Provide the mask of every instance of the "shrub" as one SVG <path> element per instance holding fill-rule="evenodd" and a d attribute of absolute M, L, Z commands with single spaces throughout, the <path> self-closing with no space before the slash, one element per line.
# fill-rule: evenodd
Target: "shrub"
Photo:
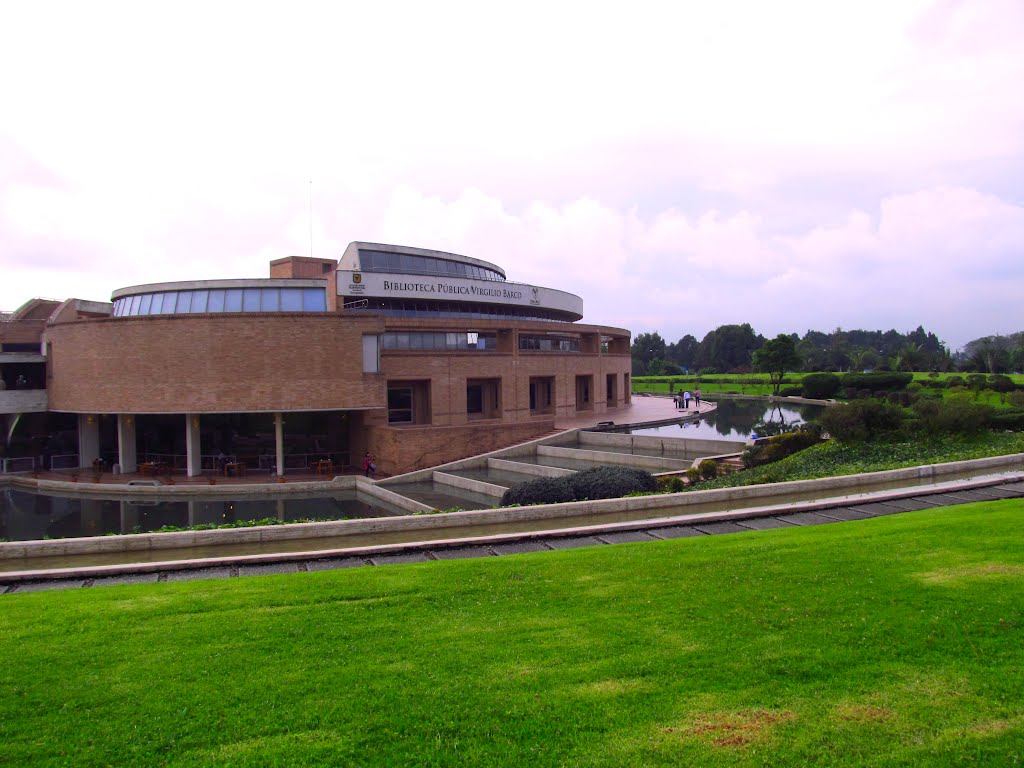
<path fill-rule="evenodd" d="M 781 387 L 779 391 L 779 396 L 801 396 L 804 392 L 800 386 L 788 386 L 786 387 Z"/>
<path fill-rule="evenodd" d="M 998 392 L 1004 393 L 1014 391 L 1016 387 L 1013 381 L 1009 376 L 1002 374 L 993 374 L 988 377 L 986 385 L 988 389 Z"/>
<path fill-rule="evenodd" d="M 719 468 L 717 462 L 707 459 L 700 462 L 698 469 L 702 479 L 713 479 L 717 477 L 719 473 Z"/>
<path fill-rule="evenodd" d="M 844 374 L 841 378 L 841 383 L 844 388 L 865 389 L 875 392 L 890 390 L 903 390 L 913 379 L 913 374 L 898 372 L 883 372 L 861 373 L 851 372 Z"/>
<path fill-rule="evenodd" d="M 685 475 L 687 479 L 691 485 L 695 485 L 699 482 L 700 478 L 700 470 L 694 467 L 692 467 L 686 470 Z"/>
<path fill-rule="evenodd" d="M 507 490 L 503 495 L 501 501 L 501 506 L 519 505 L 524 506 L 536 504 L 548 504 L 570 502 L 576 499 L 568 477 L 557 477 L 553 478 L 541 478 L 516 484 Z"/>
<path fill-rule="evenodd" d="M 1010 406 L 1015 409 L 1020 409 L 1024 410 L 1024 390 L 1016 390 L 1007 394 L 1007 400 Z"/>
<path fill-rule="evenodd" d="M 814 425 L 801 428 L 792 432 L 777 435 L 762 443 L 751 446 L 744 451 L 741 457 L 745 467 L 749 468 L 759 466 L 777 461 L 812 445 L 816 444 L 822 440 L 820 428 Z"/>
<path fill-rule="evenodd" d="M 618 466 L 599 466 L 578 472 L 566 478 L 576 499 L 595 499 L 618 498 L 632 492 L 652 492 L 657 490 L 657 482 L 651 473 L 637 468 Z"/>
<path fill-rule="evenodd" d="M 842 441 L 858 441 L 871 439 L 883 433 L 895 431 L 902 424 L 903 413 L 900 408 L 882 399 L 864 399 L 827 408 L 819 420 L 822 427 L 833 437 Z"/>
<path fill-rule="evenodd" d="M 959 375 L 954 375 L 946 378 L 946 384 L 947 388 L 959 387 L 963 387 L 965 385 L 965 381 L 963 377 Z"/>
<path fill-rule="evenodd" d="M 917 418 L 917 428 L 929 435 L 946 434 L 976 434 L 986 427 L 992 416 L 992 409 L 988 406 L 974 403 L 963 397 L 957 397 L 946 400 L 920 400 L 912 405 Z"/>
<path fill-rule="evenodd" d="M 841 381 L 839 376 L 833 373 L 814 373 L 803 377 L 801 383 L 802 395 L 807 398 L 820 399 L 824 399 L 833 398 L 840 391 Z"/>
<path fill-rule="evenodd" d="M 990 428 L 995 429 L 1014 431 L 1024 431 L 1024 410 L 1012 410 L 1008 411 L 997 412 L 991 415 L 988 423 Z"/>
<path fill-rule="evenodd" d="M 969 374 L 966 378 L 966 386 L 972 390 L 978 391 L 986 387 L 987 383 L 987 378 L 985 374 L 973 373 L 975 374 Z"/>
<path fill-rule="evenodd" d="M 659 481 L 659 486 L 662 491 L 668 493 L 675 493 L 682 492 L 686 486 L 681 477 L 675 476 L 671 476 L 660 480 Z"/>

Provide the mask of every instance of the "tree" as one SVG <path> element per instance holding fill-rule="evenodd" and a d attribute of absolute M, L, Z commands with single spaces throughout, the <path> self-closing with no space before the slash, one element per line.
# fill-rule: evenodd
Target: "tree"
<path fill-rule="evenodd" d="M 720 372 L 728 372 L 732 370 L 749 370 L 751 363 L 751 353 L 763 343 L 763 338 L 755 334 L 749 323 L 741 325 L 723 325 L 708 333 L 700 344 L 695 363 L 698 368 L 710 368 Z"/>
<path fill-rule="evenodd" d="M 784 334 L 780 334 L 773 339 L 766 342 L 757 350 L 753 354 L 752 358 L 754 370 L 768 374 L 773 387 L 773 392 L 777 397 L 784 374 L 788 371 L 797 370 L 801 365 L 802 361 L 796 350 L 796 344 L 791 336 Z"/>
<path fill-rule="evenodd" d="M 700 342 L 691 334 L 687 334 L 678 341 L 667 346 L 666 351 L 667 358 L 682 367 L 688 369 L 693 368 L 694 366 Z"/>
<path fill-rule="evenodd" d="M 664 359 L 666 355 L 666 344 L 663 338 L 656 332 L 638 334 L 633 340 L 631 349 L 632 359 L 632 372 L 634 376 L 645 375 L 651 362 L 656 359 Z"/>

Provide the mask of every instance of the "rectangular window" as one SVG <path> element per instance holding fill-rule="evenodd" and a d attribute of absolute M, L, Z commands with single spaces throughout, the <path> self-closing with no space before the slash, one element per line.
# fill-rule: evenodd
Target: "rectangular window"
<path fill-rule="evenodd" d="M 208 306 L 208 312 L 223 312 L 225 303 L 225 291 L 222 289 L 217 289 L 209 291 Z"/>
<path fill-rule="evenodd" d="M 280 302 L 279 289 L 275 288 L 262 288 L 260 291 L 260 311 L 267 312 L 277 312 L 280 308 Z"/>
<path fill-rule="evenodd" d="M 367 334 L 362 336 L 362 346 L 363 368 L 363 373 L 379 373 L 380 369 L 379 336 Z"/>
<path fill-rule="evenodd" d="M 300 289 L 294 289 L 284 288 L 280 290 L 280 296 L 281 304 L 280 309 L 283 311 L 301 311 L 302 307 L 302 294 Z"/>
<path fill-rule="evenodd" d="M 152 303 L 153 294 L 145 294 L 142 298 L 139 308 L 139 314 L 144 315 L 150 314 L 150 310 Z"/>
<path fill-rule="evenodd" d="M 225 312 L 238 312 L 242 311 L 243 299 L 243 290 L 235 288 L 237 289 L 227 289 L 225 300 Z"/>
<path fill-rule="evenodd" d="M 500 379 L 469 379 L 467 383 L 467 414 L 470 419 L 487 419 L 500 417 Z"/>
<path fill-rule="evenodd" d="M 256 288 L 243 288 L 242 311 L 247 312 L 257 312 L 260 308 L 260 289 Z"/>
<path fill-rule="evenodd" d="M 207 312 L 207 307 L 209 292 L 206 290 L 197 290 L 193 292 L 191 308 L 191 312 L 196 313 L 203 313 Z"/>
<path fill-rule="evenodd" d="M 129 309 L 128 314 L 133 316 L 138 314 L 138 308 L 140 304 L 141 297 L 140 295 L 136 295 L 132 297 L 131 304 Z"/>
<path fill-rule="evenodd" d="M 529 383 L 530 412 L 534 414 L 548 414 L 554 412 L 554 377 L 531 377 Z"/>
<path fill-rule="evenodd" d="M 303 299 L 302 304 L 303 311 L 314 312 L 318 312 L 326 311 L 326 296 L 323 289 L 313 288 L 307 288 L 302 290 Z"/>
<path fill-rule="evenodd" d="M 397 387 L 393 388 L 389 387 L 387 394 L 388 402 L 388 423 L 413 423 L 414 419 L 413 410 L 413 391 L 412 387 Z"/>

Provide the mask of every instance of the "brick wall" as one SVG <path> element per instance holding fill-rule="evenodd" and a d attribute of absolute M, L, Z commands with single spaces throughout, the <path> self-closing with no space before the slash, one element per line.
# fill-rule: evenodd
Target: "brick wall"
<path fill-rule="evenodd" d="M 54 325 L 47 332 L 51 356 L 50 406 L 52 410 L 105 413 L 130 412 L 143 413 L 232 412 L 382 408 L 385 404 L 384 376 L 362 373 L 361 338 L 364 333 L 381 333 L 384 324 L 377 318 L 342 319 L 339 315 L 290 313 L 274 315 L 189 315 L 107 319 Z"/>

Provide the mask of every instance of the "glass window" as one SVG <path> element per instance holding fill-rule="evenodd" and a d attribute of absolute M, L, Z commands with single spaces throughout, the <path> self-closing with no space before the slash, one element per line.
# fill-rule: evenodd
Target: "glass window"
<path fill-rule="evenodd" d="M 243 290 L 235 288 L 237 289 L 227 289 L 225 301 L 225 311 L 230 312 L 238 312 L 242 311 L 242 300 Z"/>
<path fill-rule="evenodd" d="M 142 296 L 138 312 L 141 315 L 147 315 L 150 313 L 150 309 L 152 302 L 152 294 L 146 294 Z"/>
<path fill-rule="evenodd" d="M 256 288 L 243 288 L 242 311 L 247 312 L 255 312 L 259 311 L 260 305 L 260 289 Z"/>
<path fill-rule="evenodd" d="M 389 388 L 387 393 L 388 399 L 388 419 L 389 423 L 411 423 L 413 420 L 413 394 L 411 386 L 401 388 Z"/>
<path fill-rule="evenodd" d="M 313 288 L 304 288 L 302 294 L 302 307 L 304 311 L 326 311 L 326 295 L 323 289 Z"/>
<path fill-rule="evenodd" d="M 212 312 L 224 312 L 225 296 L 225 291 L 222 289 L 214 289 L 209 292 L 208 304 L 207 311 Z"/>
<path fill-rule="evenodd" d="M 275 288 L 262 288 L 260 291 L 260 311 L 269 312 L 275 312 L 280 310 L 280 302 L 279 289 Z"/>
<path fill-rule="evenodd" d="M 128 309 L 128 315 L 136 315 L 140 300 L 140 295 L 136 295 L 131 298 L 131 302 Z"/>
<path fill-rule="evenodd" d="M 207 312 L 207 307 L 209 292 L 208 290 L 197 290 L 193 292 L 191 308 L 192 313 L 203 313 Z"/>
<path fill-rule="evenodd" d="M 280 290 L 280 309 L 283 311 L 301 311 L 302 307 L 302 294 L 300 289 L 284 288 Z"/>

